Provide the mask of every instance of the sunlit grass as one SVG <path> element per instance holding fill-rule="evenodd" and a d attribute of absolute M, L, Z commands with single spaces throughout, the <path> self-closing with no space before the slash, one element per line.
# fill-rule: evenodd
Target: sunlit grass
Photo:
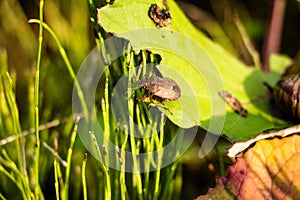
<path fill-rule="evenodd" d="M 83 160 L 73 160 L 74 148 L 76 148 L 77 126 L 75 122 L 70 126 L 70 120 L 67 124 L 65 119 L 42 124 L 40 120 L 44 118 L 43 113 L 45 94 L 40 92 L 44 89 L 43 78 L 40 74 L 43 70 L 43 45 L 47 45 L 45 33 L 50 35 L 65 65 L 70 77 L 75 83 L 75 87 L 79 93 L 84 112 L 89 112 L 84 107 L 85 104 L 80 87 L 76 80 L 74 70 L 66 51 L 55 32 L 43 21 L 43 1 L 40 2 L 40 19 L 31 19 L 28 23 L 36 23 L 40 25 L 38 43 L 36 69 L 34 73 L 35 78 L 31 77 L 36 81 L 31 81 L 35 94 L 34 98 L 29 98 L 29 105 L 34 105 L 34 112 L 29 112 L 32 114 L 31 119 L 35 119 L 34 128 L 29 130 L 22 131 L 19 119 L 19 111 L 14 86 L 16 81 L 11 79 L 8 72 L 7 65 L 2 65 L 1 72 L 2 93 L 1 102 L 1 116 L 2 133 L 7 132 L 4 130 L 10 130 L 11 135 L 2 135 L 1 146 L 4 147 L 16 146 L 12 159 L 3 148 L 1 154 L 1 165 L 0 169 L 3 173 L 19 190 L 19 194 L 24 199 L 44 199 L 45 191 L 43 190 L 46 174 L 42 174 L 49 168 L 53 167 L 53 192 L 52 196 L 58 199 L 70 199 L 70 187 L 75 187 L 70 178 L 75 166 L 82 162 L 82 172 L 81 170 L 83 198 L 87 199 L 89 195 L 89 191 L 93 191 L 90 187 L 100 188 L 99 195 L 100 199 L 107 199 L 118 198 L 127 199 L 131 198 L 144 199 L 152 198 L 157 199 L 161 193 L 160 184 L 162 177 L 162 172 L 160 169 L 160 163 L 157 164 L 158 170 L 154 172 L 138 173 L 129 174 L 125 172 L 113 170 L 109 168 L 108 155 L 104 155 L 106 144 L 98 144 L 94 133 L 90 133 L 99 155 L 99 161 L 105 162 L 98 162 L 95 167 L 100 167 L 105 184 L 94 185 L 97 181 L 90 182 L 86 177 L 92 174 L 85 171 L 88 164 L 87 159 L 88 155 L 85 155 Z M 101 116 L 104 126 L 104 135 L 115 143 L 118 154 L 117 161 L 120 166 L 126 166 L 126 161 L 122 152 L 127 151 L 131 151 L 137 153 L 145 150 L 149 150 L 153 151 L 162 147 L 164 139 L 163 137 L 164 129 L 163 125 L 159 128 L 162 136 L 143 141 L 144 150 L 137 146 L 141 141 L 129 135 L 129 131 L 134 132 L 134 122 L 132 121 L 117 134 L 115 134 L 114 127 L 111 127 L 113 118 L 110 114 L 110 98 L 111 86 L 114 84 L 109 84 L 112 75 L 108 69 L 105 74 L 107 80 L 103 83 L 103 98 L 101 102 Z M 145 64 L 147 61 L 147 53 L 144 52 L 136 57 L 133 52 L 128 52 L 129 57 L 124 57 L 121 68 L 123 73 L 128 73 L 127 63 L 131 63 L 133 68 L 137 60 L 142 59 Z M 139 119 L 137 123 L 141 125 L 145 125 L 146 118 L 144 110 L 140 110 L 139 106 L 131 99 L 129 103 L 130 113 L 138 112 Z M 52 143 L 49 137 L 42 136 L 45 132 L 49 134 L 48 128 L 58 126 L 65 126 L 70 128 L 65 128 L 55 132 Z M 96 33 L 100 36 L 96 41 L 101 46 L 104 40 L 100 32 Z M 35 153 L 29 158 L 26 152 L 35 149 Z M 6 62 L 5 54 L 2 53 L 1 60 L 2 64 Z M 66 135 L 69 142 L 62 142 L 59 138 L 64 138 Z M 62 147 L 65 151 L 65 156 L 60 155 Z M 30 138 L 31 143 L 26 143 L 26 137 Z M 134 167 L 140 165 L 136 159 Z M 45 160 L 45 156 L 52 158 L 48 161 Z M 152 161 L 147 161 L 149 169 Z M 41 166 L 46 162 L 50 166 Z M 51 91 L 47 91 L 47 95 L 51 95 Z M 104 57 L 108 56 L 104 50 Z M 69 146 L 60 146 L 64 143 Z M 176 169 L 176 164 L 171 168 Z M 33 132 L 35 132 L 35 138 L 33 138 Z M 113 152 L 105 152 L 110 155 Z M 43 141 L 47 138 L 50 141 Z M 131 78 L 136 78 L 135 74 Z M 152 131 L 157 131 L 154 127 Z M 33 162 L 28 163 L 28 159 Z M 163 192 L 166 193 L 166 187 Z M 15 178 L 18 175 L 19 179 Z"/>
<path fill-rule="evenodd" d="M 90 11 L 92 26 L 95 30 L 95 42 L 101 50 L 101 56 L 109 61 L 110 55 L 104 49 L 103 43 L 109 35 L 103 31 L 96 21 L 96 7 L 92 1 L 87 1 L 88 8 L 84 11 L 79 10 L 81 3 L 75 9 L 73 4 L 68 8 L 70 23 L 62 12 L 68 3 L 61 3 L 50 1 L 40 1 L 40 8 L 39 19 L 24 19 L 24 12 L 16 17 L 13 25 L 16 39 L 23 40 L 19 51 L 24 53 L 31 62 L 29 68 L 16 74 L 15 69 L 8 69 L 6 50 L 0 50 L 0 117 L 0 184 L 1 188 L 0 198 L 42 199 L 46 198 L 69 199 L 180 199 L 182 184 L 182 165 L 177 161 L 162 169 L 162 158 L 164 151 L 158 157 L 158 163 L 152 157 L 144 161 L 146 172 L 142 173 L 129 173 L 110 168 L 109 155 L 116 153 L 115 158 L 119 168 L 123 169 L 131 163 L 125 159 L 125 151 L 141 153 L 159 150 L 173 138 L 177 128 L 169 122 L 164 124 L 165 115 L 161 115 L 159 128 L 155 120 L 148 120 L 148 105 L 135 100 L 135 92 L 130 84 L 146 74 L 146 63 L 153 63 L 159 60 L 156 56 L 145 50 L 138 55 L 129 48 L 124 48 L 124 55 L 117 61 L 106 68 L 103 80 L 99 82 L 100 107 L 95 106 L 99 123 L 103 124 L 104 136 L 115 145 L 115 152 L 107 151 L 108 144 L 100 144 L 97 140 L 97 133 L 91 131 L 85 134 L 90 136 L 98 156 L 94 158 L 91 154 L 87 153 L 77 134 L 80 118 L 74 120 L 71 111 L 71 99 L 68 95 L 72 93 L 73 83 L 78 94 L 83 110 L 83 116 L 89 116 L 83 93 L 76 79 L 76 73 L 89 47 L 88 23 L 82 22 L 80 17 L 88 16 L 87 9 Z M 128 75 L 128 112 L 133 117 L 128 124 L 120 126 L 112 116 L 111 94 L 117 79 L 124 74 Z M 142 135 L 154 135 L 153 137 L 140 139 L 131 135 L 136 131 L 140 131 Z M 139 172 L 139 160 L 133 159 L 133 171 Z M 22 87 L 26 96 L 19 96 L 16 92 L 15 86 Z M 140 128 L 150 123 L 152 128 L 145 130 L 136 130 L 135 122 Z M 30 52 L 26 52 L 27 38 L 33 40 Z M 26 27 L 23 36 L 18 32 L 18 20 L 21 21 L 19 27 Z M 38 39 L 34 38 L 32 29 L 39 28 Z M 158 170 L 149 172 L 150 167 L 154 167 Z M 15 65 L 23 65 L 13 60 Z M 19 81 L 24 81 L 26 85 L 21 85 Z M 131 70 L 139 66 L 137 71 Z"/>

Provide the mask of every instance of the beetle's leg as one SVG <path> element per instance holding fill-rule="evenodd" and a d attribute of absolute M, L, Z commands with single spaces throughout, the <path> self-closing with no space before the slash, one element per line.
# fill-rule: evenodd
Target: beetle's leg
<path fill-rule="evenodd" d="M 164 104 L 163 103 L 163 108 L 170 112 L 171 115 L 173 115 L 173 112 Z"/>
<path fill-rule="evenodd" d="M 164 104 L 163 99 L 159 98 L 156 98 L 157 104 L 155 105 L 160 106 L 171 113 L 172 114 L 173 114 L 171 110 Z"/>
<path fill-rule="evenodd" d="M 144 102 L 147 97 L 147 94 L 144 94 L 143 98 L 142 96 L 142 102 Z"/>

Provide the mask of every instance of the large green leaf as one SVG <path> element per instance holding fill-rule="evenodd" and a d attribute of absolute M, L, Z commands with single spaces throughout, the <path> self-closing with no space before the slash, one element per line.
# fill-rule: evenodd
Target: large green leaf
<path fill-rule="evenodd" d="M 162 60 L 158 68 L 165 77 L 171 78 L 177 82 L 181 88 L 182 92 L 182 97 L 177 101 L 165 103 L 172 110 L 172 114 L 166 111 L 169 119 L 179 126 L 186 128 L 198 125 L 214 133 L 221 133 L 234 140 L 244 140 L 254 136 L 258 133 L 267 129 L 284 126 L 284 122 L 272 116 L 268 109 L 268 100 L 266 97 L 267 90 L 262 84 L 267 77 L 257 69 L 247 67 L 237 59 L 227 52 L 217 44 L 213 42 L 191 24 L 174 1 L 168 1 L 173 22 L 166 27 L 158 29 L 148 15 L 148 12 L 151 4 L 156 3 L 163 8 L 162 1 L 140 0 L 116 0 L 112 5 L 108 5 L 100 9 L 98 13 L 98 23 L 107 31 L 129 40 L 135 51 L 146 49 L 161 56 Z M 217 94 L 222 90 L 227 90 L 240 100 L 248 111 L 248 117 L 243 117 L 234 112 Z M 272 76 L 268 76 L 269 79 L 275 79 L 272 82 L 279 77 L 279 73 L 272 73 Z"/>

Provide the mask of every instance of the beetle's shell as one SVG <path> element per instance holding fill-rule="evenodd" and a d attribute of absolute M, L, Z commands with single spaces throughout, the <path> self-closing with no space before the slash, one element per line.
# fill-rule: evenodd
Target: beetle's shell
<path fill-rule="evenodd" d="M 177 100 L 179 99 L 181 95 L 181 91 L 180 88 L 176 82 L 169 78 L 163 77 L 165 78 L 162 78 L 158 77 L 154 74 L 151 78 L 146 80 L 146 81 L 139 83 L 139 87 L 142 88 L 144 88 L 150 92 L 154 95 L 162 99 L 162 100 L 171 101 Z"/>
<path fill-rule="evenodd" d="M 285 77 L 279 81 L 277 83 L 273 91 L 273 99 L 276 105 L 286 114 L 291 117 L 296 119 L 300 119 L 300 74 L 295 74 L 297 75 L 293 75 L 286 77 Z"/>

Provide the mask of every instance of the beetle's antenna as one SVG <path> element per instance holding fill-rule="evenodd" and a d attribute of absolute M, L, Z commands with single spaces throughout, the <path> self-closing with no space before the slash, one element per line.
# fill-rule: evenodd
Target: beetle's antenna
<path fill-rule="evenodd" d="M 139 86 L 132 88 L 128 88 L 126 92 L 124 93 L 127 94 L 128 92 L 129 91 L 133 91 L 140 88 Z"/>

